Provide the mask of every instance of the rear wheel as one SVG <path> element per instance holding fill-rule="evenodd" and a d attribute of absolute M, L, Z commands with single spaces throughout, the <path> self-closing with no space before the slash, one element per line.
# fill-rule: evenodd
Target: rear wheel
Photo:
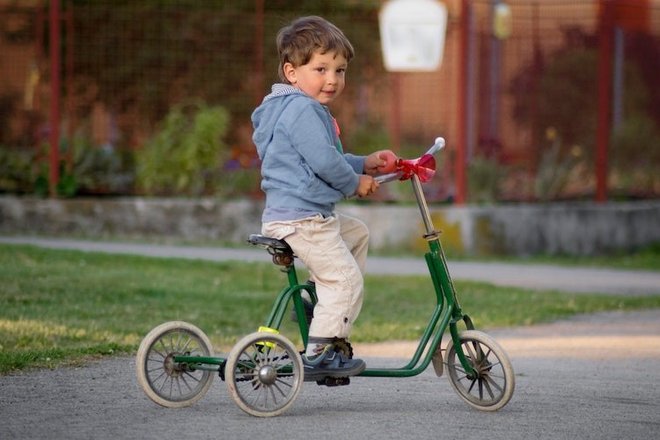
<path fill-rule="evenodd" d="M 174 357 L 179 355 L 208 357 L 213 355 L 213 348 L 209 339 L 200 329 L 193 325 L 182 321 L 171 321 L 160 325 L 150 331 L 142 341 L 138 350 L 136 361 L 136 368 L 138 383 L 150 399 L 162 406 L 173 408 L 183 407 L 191 405 L 200 399 L 208 390 L 212 382 L 213 374 L 209 371 L 195 370 L 192 366 L 174 361 Z"/>
<path fill-rule="evenodd" d="M 458 357 L 452 340 L 447 351 L 447 369 L 450 382 L 455 391 L 470 405 L 480 410 L 487 411 L 496 411 L 506 405 L 511 398 L 515 387 L 515 381 L 514 372 L 506 352 L 495 340 L 483 332 L 474 330 L 470 330 L 459 333 L 461 347 L 474 373 L 466 372 Z"/>
<path fill-rule="evenodd" d="M 235 345 L 228 356 L 225 371 L 225 378 L 230 394 L 237 405 L 248 414 L 259 417 L 270 417 L 279 415 L 285 411 L 291 406 L 298 395 L 302 386 L 304 374 L 302 360 L 294 345 L 286 338 L 278 334 L 258 332 L 246 336 Z"/>

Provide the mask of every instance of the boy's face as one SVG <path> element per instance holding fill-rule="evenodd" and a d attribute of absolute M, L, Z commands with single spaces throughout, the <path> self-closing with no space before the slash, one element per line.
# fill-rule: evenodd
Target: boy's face
<path fill-rule="evenodd" d="M 290 63 L 286 63 L 283 67 L 283 71 L 291 84 L 324 105 L 328 105 L 338 97 L 344 89 L 345 83 L 345 74 L 348 63 L 344 56 L 335 52 L 330 52 L 322 53 L 316 50 L 307 64 L 301 66 L 295 67 Z"/>

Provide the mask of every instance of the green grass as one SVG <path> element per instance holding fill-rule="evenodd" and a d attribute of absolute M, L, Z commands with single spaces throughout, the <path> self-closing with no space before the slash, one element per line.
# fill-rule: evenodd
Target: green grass
<path fill-rule="evenodd" d="M 152 328 L 167 320 L 184 320 L 193 323 L 206 332 L 218 349 L 228 347 L 245 334 L 255 331 L 268 315 L 272 302 L 286 280 L 275 266 L 265 263 L 225 263 L 127 256 L 44 249 L 27 246 L 0 245 L 0 373 L 31 367 L 47 367 L 82 362 L 90 357 L 134 352 L 143 336 Z M 485 283 L 457 282 L 456 286 L 463 308 L 481 329 L 546 322 L 578 313 L 660 307 L 660 297 L 622 297 L 531 291 L 523 289 L 496 287 Z M 403 277 L 367 276 L 365 304 L 351 338 L 357 342 L 416 339 L 421 333 L 434 305 L 434 295 L 428 277 L 409 276 Z M 286 322 L 282 332 L 296 342 L 293 324 Z"/>
<path fill-rule="evenodd" d="M 474 257 L 454 252 L 448 248 L 444 249 L 449 260 L 489 261 L 506 262 L 522 264 L 548 264 L 564 266 L 609 267 L 621 269 L 630 269 L 660 271 L 660 243 L 654 243 L 634 251 L 626 252 L 622 251 L 596 256 L 548 255 L 538 255 L 522 257 L 507 255 L 498 255 Z M 253 248 L 244 243 L 239 243 L 220 240 L 188 240 L 175 237 L 144 237 L 140 238 L 125 236 L 110 236 L 101 238 L 102 241 L 121 243 L 129 242 L 134 243 L 173 245 L 215 248 Z M 398 246 L 394 248 L 388 248 L 372 251 L 370 248 L 370 254 L 388 257 L 405 257 L 420 258 L 425 251 Z M 99 237 L 93 237 L 86 234 L 67 235 L 68 238 L 90 241 L 98 241 Z"/>

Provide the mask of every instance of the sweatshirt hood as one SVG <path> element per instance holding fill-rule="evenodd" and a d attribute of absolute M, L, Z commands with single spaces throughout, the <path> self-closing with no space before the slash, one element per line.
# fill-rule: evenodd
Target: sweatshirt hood
<path fill-rule="evenodd" d="M 289 100 L 284 98 L 294 95 L 308 96 L 305 93 L 290 85 L 278 83 L 272 86 L 271 93 L 265 96 L 261 104 L 252 114 L 252 121 L 254 129 L 253 138 L 260 159 L 263 159 L 263 155 L 267 146 L 272 138 L 276 123 Z"/>

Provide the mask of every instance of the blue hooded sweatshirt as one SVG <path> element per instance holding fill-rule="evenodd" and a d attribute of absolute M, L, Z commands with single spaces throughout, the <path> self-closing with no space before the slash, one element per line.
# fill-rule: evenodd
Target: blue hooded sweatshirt
<path fill-rule="evenodd" d="M 365 157 L 342 153 L 333 118 L 327 108 L 298 89 L 286 84 L 275 84 L 272 88 L 272 93 L 265 97 L 262 103 L 251 115 L 254 129 L 253 140 L 262 163 L 261 168 L 262 179 L 261 188 L 266 195 L 266 205 L 262 217 L 263 222 L 282 220 L 295 220 L 317 214 L 331 216 L 336 202 L 355 194 L 364 166 Z"/>

